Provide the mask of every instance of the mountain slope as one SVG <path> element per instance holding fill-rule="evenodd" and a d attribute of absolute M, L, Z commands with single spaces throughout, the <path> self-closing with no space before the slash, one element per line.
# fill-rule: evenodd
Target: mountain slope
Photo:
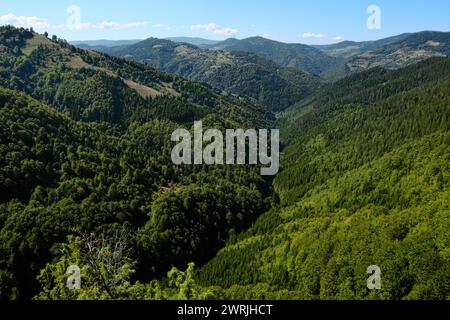
<path fill-rule="evenodd" d="M 222 285 L 235 292 L 236 286 L 267 287 L 274 291 L 285 289 L 305 299 L 447 299 L 450 294 L 450 241 L 447 230 L 450 226 L 450 139 L 450 59 L 435 58 L 397 71 L 374 69 L 339 81 L 323 93 L 288 112 L 282 120 L 286 127 L 282 135 L 288 145 L 284 150 L 283 170 L 276 178 L 274 184 L 283 205 L 261 216 L 251 229 L 230 243 L 200 271 L 199 277 L 205 285 Z M 378 264 L 382 271 L 382 289 L 374 291 L 367 290 L 367 267 Z"/>
<path fill-rule="evenodd" d="M 261 37 L 254 37 L 241 40 L 233 39 L 229 39 L 219 43 L 211 47 L 213 49 L 227 51 L 240 51 L 251 52 L 259 55 L 273 61 L 282 66 L 296 69 L 316 75 L 320 75 L 337 63 L 336 58 L 329 56 L 320 50 L 313 47 L 301 44 L 288 44 L 266 39 Z"/>
<path fill-rule="evenodd" d="M 336 44 L 324 45 L 317 45 L 313 47 L 319 49 L 329 55 L 338 58 L 349 58 L 351 57 L 369 50 L 378 49 L 386 45 L 398 42 L 410 36 L 412 34 L 406 33 L 400 35 L 386 38 L 374 41 L 365 41 L 361 42 L 351 41 L 346 41 L 340 42 Z"/>
<path fill-rule="evenodd" d="M 362 53 L 352 58 L 347 64 L 352 72 L 356 72 L 362 70 L 378 66 L 390 69 L 395 69 L 421 61 L 434 56 L 448 56 L 450 53 L 450 33 L 423 32 L 411 35 L 400 41 L 386 45 L 381 48 Z"/>
<path fill-rule="evenodd" d="M 174 144 L 170 138 L 176 129 L 193 130 L 192 121 L 202 120 L 205 126 L 220 128 L 268 128 L 274 117 L 252 99 L 227 95 L 203 85 L 158 71 L 146 65 L 72 47 L 62 40 L 53 41 L 24 29 L 1 27 L 0 32 L 0 223 L 0 299 L 31 299 L 41 291 L 37 278 L 41 271 L 60 254 L 58 247 L 66 242 L 68 236 L 92 235 L 112 238 L 120 232 L 126 232 L 131 249 L 126 259 L 132 261 L 135 279 L 146 281 L 161 278 L 173 265 L 183 269 L 191 261 L 201 265 L 215 254 L 233 234 L 247 229 L 258 216 L 269 208 L 273 190 L 269 182 L 262 178 L 257 166 L 179 166 L 172 163 L 171 154 Z"/>
<path fill-rule="evenodd" d="M 410 65 L 427 59 L 431 57 L 450 55 L 450 33 L 429 31 L 409 34 L 405 34 L 394 37 L 383 39 L 378 41 L 357 43 L 353 42 L 345 42 L 335 45 L 319 47 L 322 51 L 339 59 L 346 59 L 343 63 L 337 65 L 326 72 L 323 76 L 329 79 L 336 79 L 351 74 L 369 69 L 375 67 L 381 67 L 389 69 L 396 69 Z"/>
<path fill-rule="evenodd" d="M 96 48 L 99 50 L 116 56 L 129 58 L 147 63 L 154 67 L 171 73 L 175 73 L 193 80 L 204 82 L 214 87 L 259 100 L 270 109 L 276 111 L 283 110 L 318 90 L 324 82 L 319 78 L 294 69 L 281 67 L 273 62 L 251 53 L 241 52 L 229 52 L 206 50 L 185 43 L 181 44 L 166 40 L 151 38 L 134 45 L 114 48 Z"/>
<path fill-rule="evenodd" d="M 27 93 L 39 100 L 69 115 L 78 120 L 104 122 L 125 127 L 134 121 L 145 121 L 157 118 L 161 118 L 181 123 L 192 123 L 195 118 L 218 112 L 229 105 L 229 109 L 237 108 L 244 109 L 242 113 L 251 113 L 262 122 L 271 115 L 255 101 L 234 96 L 225 96 L 219 91 L 198 83 L 173 75 L 159 71 L 144 64 L 111 57 L 89 50 L 78 49 L 61 40 L 51 41 L 43 36 L 24 31 L 3 27 L 0 33 L 6 37 L 17 39 L 17 43 L 0 39 L 3 51 L 0 60 L 4 70 L 0 77 L 0 85 Z"/>

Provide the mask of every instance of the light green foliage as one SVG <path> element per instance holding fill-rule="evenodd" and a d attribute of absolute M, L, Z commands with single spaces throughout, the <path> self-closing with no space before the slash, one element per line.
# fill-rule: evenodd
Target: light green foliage
<path fill-rule="evenodd" d="M 290 113 L 301 115 L 282 120 L 285 126 L 283 137 L 288 145 L 284 151 L 283 170 L 274 181 L 283 206 L 262 215 L 250 230 L 238 236 L 236 241 L 230 243 L 199 271 L 199 282 L 206 285 L 219 284 L 231 290 L 232 286 L 265 284 L 280 289 L 285 289 L 305 299 L 447 299 L 450 291 L 449 229 L 450 225 L 450 157 L 450 94 L 450 65 L 448 59 L 433 59 L 405 69 L 388 72 L 377 69 L 338 82 L 308 105 L 313 103 L 314 108 L 305 113 L 301 105 Z M 367 268 L 371 265 L 378 265 L 382 271 L 382 290 L 367 290 Z"/>

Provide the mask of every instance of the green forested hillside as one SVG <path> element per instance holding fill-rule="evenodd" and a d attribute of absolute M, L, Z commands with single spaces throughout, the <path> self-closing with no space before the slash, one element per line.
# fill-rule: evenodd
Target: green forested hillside
<path fill-rule="evenodd" d="M 232 51 L 240 51 L 251 52 L 273 61 L 282 66 L 295 69 L 316 75 L 320 75 L 338 62 L 338 60 L 313 47 L 301 44 L 289 44 L 271 40 L 260 37 L 254 37 L 240 40 L 236 39 L 229 39 L 210 47 L 215 50 Z"/>
<path fill-rule="evenodd" d="M 339 58 L 349 58 L 356 55 L 370 50 L 377 49 L 390 44 L 396 43 L 411 36 L 411 33 L 405 33 L 396 36 L 385 38 L 379 40 L 358 42 L 354 41 L 343 41 L 335 44 L 323 45 L 317 45 L 313 47 L 321 50 L 327 54 L 334 57 Z"/>
<path fill-rule="evenodd" d="M 293 68 L 282 67 L 271 61 L 248 52 L 228 52 L 202 49 L 186 43 L 176 43 L 171 41 L 151 38 L 133 45 L 108 48 L 100 46 L 97 50 L 117 56 L 144 62 L 156 68 L 183 76 L 192 80 L 204 82 L 214 87 L 258 100 L 270 109 L 276 111 L 284 110 L 306 97 L 314 93 L 323 85 L 324 81 L 320 78 Z"/>
<path fill-rule="evenodd" d="M 264 66 L 270 73 L 242 78 L 246 98 L 160 71 L 145 64 L 74 47 L 55 37 L 51 40 L 30 30 L 0 27 L 0 300 L 7 299 L 450 299 L 450 236 L 450 58 L 434 58 L 396 70 L 376 67 L 322 87 L 313 95 L 299 95 L 300 102 L 279 114 L 279 120 L 263 105 L 251 97 L 256 87 L 281 82 L 287 69 L 280 69 L 276 78 L 271 78 L 275 65 L 254 55 L 215 52 L 212 63 L 224 55 L 247 61 L 237 69 L 252 61 L 249 65 Z M 204 127 L 229 128 L 281 128 L 282 143 L 282 170 L 273 181 L 262 177 L 256 166 L 175 166 L 171 160 L 171 133 L 178 128 L 191 129 L 195 120 L 203 120 Z M 382 290 L 367 290 L 367 268 L 377 264 L 382 270 Z M 80 290 L 69 290 L 67 268 L 75 265 L 80 268 L 83 286 Z M 253 77 L 256 82 L 244 87 Z"/>
<path fill-rule="evenodd" d="M 189 262 L 204 263 L 234 235 L 248 228 L 259 215 L 271 206 L 273 188 L 259 174 L 258 168 L 241 166 L 174 166 L 171 160 L 171 133 L 178 128 L 190 128 L 194 120 L 203 120 L 205 126 L 255 128 L 268 126 L 273 117 L 253 100 L 231 95 L 223 95 L 214 89 L 161 72 L 144 65 L 77 49 L 60 40 L 51 40 L 23 29 L 4 27 L 0 30 L 2 45 L 0 85 L 17 90 L 0 89 L 0 298 L 32 298 L 42 289 L 37 280 L 40 271 L 60 255 L 59 246 L 65 243 L 69 235 L 88 238 L 94 235 L 99 238 L 125 232 L 130 250 L 124 259 L 134 261 L 134 281 L 161 278 L 173 266 L 185 269 Z"/>
<path fill-rule="evenodd" d="M 364 299 L 368 298 L 395 299 L 449 299 L 450 267 L 448 230 L 450 226 L 450 160 L 450 59 L 435 59 L 397 71 L 372 70 L 338 82 L 314 100 L 309 100 L 288 113 L 282 123 L 286 126 L 283 135 L 288 146 L 284 149 L 283 170 L 273 182 L 283 205 L 263 215 L 250 230 L 228 245 L 200 271 L 199 276 L 203 284 L 224 286 L 265 284 L 275 290 L 288 289 L 307 299 Z M 366 287 L 368 265 L 379 265 L 382 271 L 383 290 L 371 292 Z"/>
<path fill-rule="evenodd" d="M 450 34 L 446 32 L 437 32 L 427 31 L 425 32 L 409 33 L 378 40 L 362 42 L 346 41 L 336 44 L 317 46 L 310 46 L 299 44 L 288 44 L 257 37 L 240 40 L 230 39 L 211 46 L 212 49 L 228 51 L 243 51 L 252 52 L 274 61 L 280 65 L 315 74 L 332 81 L 338 80 L 350 75 L 376 67 L 381 67 L 389 69 L 398 69 L 437 56 L 449 56 Z"/>
<path fill-rule="evenodd" d="M 95 52 L 76 48 L 59 39 L 51 40 L 28 31 L 2 26 L 0 33 L 6 38 L 2 43 L 3 52 L 0 58 L 0 85 L 9 88 L 24 92 L 68 115 L 77 120 L 96 122 L 103 122 L 124 127 L 135 121 L 143 122 L 154 119 L 166 119 L 181 123 L 192 123 L 193 120 L 212 113 L 216 114 L 221 109 L 232 109 L 237 106 L 244 113 L 252 113 L 256 122 L 271 117 L 257 102 L 230 95 L 224 95 L 219 91 L 198 83 L 188 81 L 180 77 L 162 72 L 143 64 L 111 57 Z M 17 39 L 14 44 L 11 39 Z"/>

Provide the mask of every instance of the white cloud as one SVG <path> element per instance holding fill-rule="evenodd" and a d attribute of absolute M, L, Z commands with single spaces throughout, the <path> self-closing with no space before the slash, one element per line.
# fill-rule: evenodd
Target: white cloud
<path fill-rule="evenodd" d="M 77 23 L 73 26 L 68 24 L 51 24 L 48 20 L 43 18 L 39 18 L 35 16 L 18 16 L 10 13 L 6 15 L 0 16 L 0 24 L 5 25 L 5 24 L 12 25 L 16 27 L 30 28 L 31 27 L 38 30 L 49 30 L 53 29 L 62 30 L 77 30 L 100 29 L 118 30 L 141 27 L 147 25 L 147 22 L 138 22 L 122 23 L 111 21 L 105 21 L 98 23 Z"/>
<path fill-rule="evenodd" d="M 320 33 L 305 33 L 301 36 L 304 38 L 309 39 L 322 39 L 326 36 L 324 34 Z"/>
<path fill-rule="evenodd" d="M 214 23 L 211 23 L 207 24 L 199 24 L 193 25 L 191 26 L 191 30 L 199 30 L 209 32 L 211 32 L 217 35 L 230 36 L 234 35 L 239 32 L 238 31 L 237 29 L 220 27 L 221 26 Z"/>
<path fill-rule="evenodd" d="M 64 29 L 66 25 L 62 24 L 58 25 L 53 25 L 49 23 L 47 19 L 39 18 L 35 16 L 18 16 L 10 13 L 5 15 L 0 16 L 0 24 L 5 25 L 12 25 L 18 27 L 29 28 L 31 27 L 37 29 Z"/>
<path fill-rule="evenodd" d="M 333 40 L 336 41 L 342 41 L 343 39 L 343 37 L 341 36 L 340 36 L 333 37 Z"/>
<path fill-rule="evenodd" d="M 263 33 L 263 37 L 269 39 L 271 39 L 273 37 L 272 34 L 268 33 L 264 34 Z"/>

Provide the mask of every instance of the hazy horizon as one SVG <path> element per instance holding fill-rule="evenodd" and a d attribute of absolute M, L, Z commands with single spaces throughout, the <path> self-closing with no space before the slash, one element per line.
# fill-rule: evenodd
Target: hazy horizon
<path fill-rule="evenodd" d="M 401 34 L 418 32 L 424 30 L 450 30 L 450 24 L 447 13 L 450 12 L 450 2 L 443 0 L 436 0 L 432 6 L 418 1 L 395 1 L 379 0 L 375 2 L 366 0 L 352 0 L 341 3 L 324 1 L 313 2 L 285 0 L 274 3 L 258 3 L 254 1 L 239 2 L 231 0 L 226 3 L 217 3 L 213 1 L 199 0 L 194 3 L 178 0 L 163 3 L 152 1 L 131 0 L 126 3 L 80 0 L 76 2 L 65 0 L 57 2 L 46 0 L 36 3 L 20 0 L 4 0 L 0 10 L 0 25 L 10 24 L 19 27 L 32 27 L 40 33 L 46 32 L 71 41 L 88 41 L 102 39 L 115 40 L 132 39 L 146 39 L 150 35 L 157 38 L 182 37 L 195 37 L 220 41 L 230 38 L 244 39 L 250 37 L 258 36 L 286 43 L 301 43 L 309 45 L 321 45 L 349 41 L 371 41 Z M 373 12 L 374 5 L 380 12 L 381 21 L 377 28 L 367 28 L 367 21 Z"/>
<path fill-rule="evenodd" d="M 319 44 L 309 44 L 301 42 L 286 42 L 268 38 L 261 36 L 253 36 L 242 38 L 232 37 L 221 40 L 217 40 L 206 38 L 201 37 L 179 36 L 174 36 L 161 38 L 154 36 L 150 36 L 145 38 L 139 39 L 101 39 L 79 40 L 69 40 L 70 43 L 79 43 L 94 42 L 109 41 L 113 42 L 130 41 L 143 41 L 147 39 L 154 38 L 166 40 L 176 39 L 177 38 L 196 39 L 214 42 L 220 42 L 225 41 L 230 39 L 245 40 L 245 39 L 258 37 L 273 41 L 292 44 L 315 45 L 327 45 L 336 44 L 344 42 L 372 42 L 392 37 L 398 36 L 402 34 L 410 34 L 426 32 L 435 32 L 446 33 L 450 32 L 450 31 L 432 30 L 423 30 L 421 31 L 411 32 L 407 32 L 399 34 L 394 34 L 389 36 L 371 40 L 363 40 L 361 41 L 349 39 L 338 41 L 340 42 L 334 42 Z"/>

